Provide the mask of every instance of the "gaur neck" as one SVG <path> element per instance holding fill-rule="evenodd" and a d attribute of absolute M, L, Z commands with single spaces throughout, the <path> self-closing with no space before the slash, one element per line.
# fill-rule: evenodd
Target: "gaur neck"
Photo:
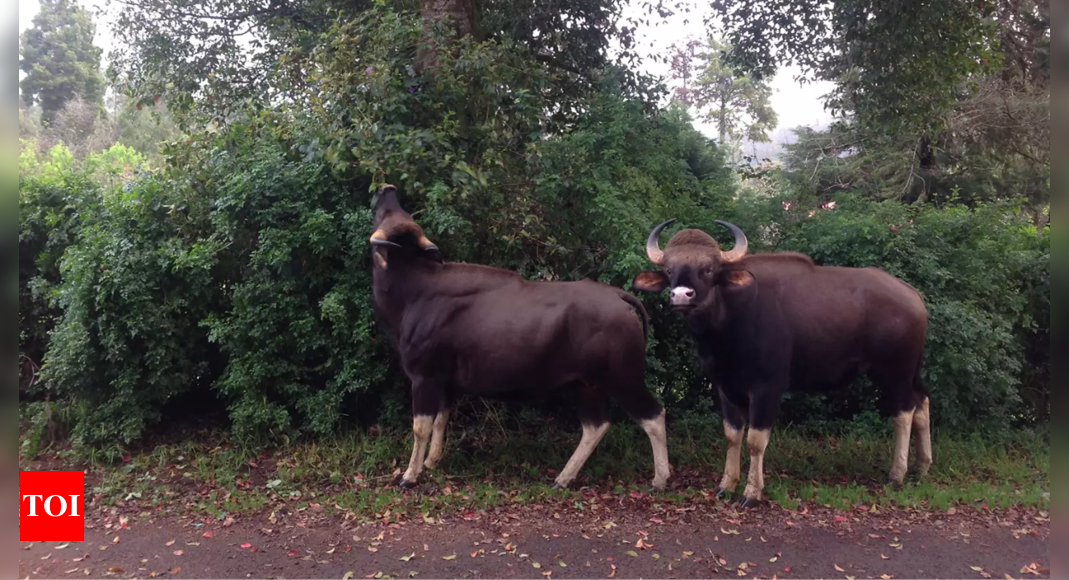
<path fill-rule="evenodd" d="M 725 299 L 719 289 L 715 289 L 712 301 L 699 307 L 692 312 L 686 315 L 684 319 L 689 331 L 697 338 L 702 337 L 714 338 L 725 331 L 729 322 L 729 314 Z"/>
<path fill-rule="evenodd" d="M 435 287 L 434 275 L 442 269 L 443 265 L 433 261 L 416 259 L 385 269 L 375 266 L 373 272 L 373 295 L 375 303 L 382 311 L 391 327 L 395 328 L 408 305 L 418 301 Z"/>

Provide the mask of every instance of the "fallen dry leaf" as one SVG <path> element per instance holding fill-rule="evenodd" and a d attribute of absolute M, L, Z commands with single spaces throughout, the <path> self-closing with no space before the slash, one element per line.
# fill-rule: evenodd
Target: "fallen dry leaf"
<path fill-rule="evenodd" d="M 833 564 L 835 570 L 839 572 L 845 572 L 845 570 L 843 568 L 836 564 Z"/>
<path fill-rule="evenodd" d="M 240 548 L 245 549 L 251 548 L 253 546 L 249 543 L 242 543 L 241 545 L 240 543 Z"/>
<path fill-rule="evenodd" d="M 888 560 L 891 559 L 887 556 L 881 553 L 880 557 L 884 560 Z"/>
<path fill-rule="evenodd" d="M 404 557 L 398 558 L 402 561 L 407 562 L 414 558 L 416 554 L 414 551 L 413 553 L 407 556 L 402 556 Z"/>
<path fill-rule="evenodd" d="M 172 553 L 176 556 L 182 556 L 184 553 L 184 551 L 182 550 L 176 550 Z"/>
<path fill-rule="evenodd" d="M 625 552 L 625 554 L 632 557 L 636 557 L 638 556 L 637 552 L 633 551 L 634 550 L 630 550 Z"/>
<path fill-rule="evenodd" d="M 449 556 L 442 557 L 443 560 L 447 560 L 447 561 L 456 559 L 457 555 L 455 553 Z"/>
<path fill-rule="evenodd" d="M 69 548 L 69 543 L 65 543 L 58 545 L 54 548 L 58 550 L 67 548 L 68 546 Z"/>
<path fill-rule="evenodd" d="M 176 540 L 172 540 L 170 541 L 165 543 L 165 547 L 169 547 L 175 544 L 176 542 Z"/>
<path fill-rule="evenodd" d="M 894 577 L 893 576 L 885 574 L 881 575 L 881 580 L 890 580 Z"/>
<path fill-rule="evenodd" d="M 204 532 L 202 535 L 203 538 L 211 538 L 214 536 L 214 532 L 209 530 L 209 531 Z"/>
<path fill-rule="evenodd" d="M 352 571 L 348 571 L 343 575 L 342 580 L 351 580 L 355 575 L 356 574 Z"/>
<path fill-rule="evenodd" d="M 125 572 L 124 568 L 118 567 L 112 567 L 108 569 L 108 573 L 117 574 L 124 574 Z"/>
<path fill-rule="evenodd" d="M 614 578 L 616 573 L 616 566 L 612 564 L 610 564 L 611 569 L 611 573 L 606 577 L 608 578 Z"/>

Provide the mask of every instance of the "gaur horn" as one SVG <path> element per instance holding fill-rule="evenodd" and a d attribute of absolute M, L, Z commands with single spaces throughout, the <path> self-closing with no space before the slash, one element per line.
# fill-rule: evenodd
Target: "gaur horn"
<path fill-rule="evenodd" d="M 385 233 L 380 229 L 375 231 L 368 241 L 374 246 L 383 246 L 402 247 L 398 244 L 388 240 Z"/>
<path fill-rule="evenodd" d="M 731 263 L 739 261 L 746 255 L 748 247 L 748 241 L 745 235 L 740 228 L 728 222 L 719 220 L 714 220 L 719 224 L 731 230 L 735 238 L 735 244 L 732 250 L 728 252 L 721 251 L 721 259 L 723 263 Z"/>
<path fill-rule="evenodd" d="M 418 242 L 420 248 L 425 251 L 437 251 L 438 247 L 433 243 L 425 236 L 421 236 Z"/>
<path fill-rule="evenodd" d="M 663 265 L 664 254 L 659 245 L 659 238 L 660 234 L 664 228 L 676 221 L 674 218 L 665 221 L 653 229 L 647 240 L 646 247 L 647 256 L 652 263 L 656 265 Z"/>

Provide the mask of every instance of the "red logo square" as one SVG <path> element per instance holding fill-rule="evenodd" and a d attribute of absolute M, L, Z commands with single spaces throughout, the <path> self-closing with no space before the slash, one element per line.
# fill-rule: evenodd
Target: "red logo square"
<path fill-rule="evenodd" d="M 84 540 L 84 473 L 80 471 L 19 471 L 20 484 L 19 488 L 20 500 L 20 541 L 59 541 L 64 542 Z"/>

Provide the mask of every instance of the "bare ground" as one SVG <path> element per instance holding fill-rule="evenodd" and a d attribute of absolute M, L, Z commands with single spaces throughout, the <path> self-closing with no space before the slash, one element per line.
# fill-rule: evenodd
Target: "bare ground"
<path fill-rule="evenodd" d="M 85 542 L 20 542 L 19 578 L 151 577 L 188 578 L 679 578 L 1050 578 L 1050 515 L 1032 507 L 993 511 L 973 506 L 942 512 L 865 507 L 846 512 L 809 504 L 794 512 L 772 504 L 744 513 L 710 497 L 684 506 L 667 504 L 643 495 L 618 496 L 591 492 L 593 500 L 579 505 L 558 501 L 411 519 L 387 512 L 366 518 L 313 503 L 275 505 L 262 513 L 223 520 L 119 506 L 89 505 Z"/>

